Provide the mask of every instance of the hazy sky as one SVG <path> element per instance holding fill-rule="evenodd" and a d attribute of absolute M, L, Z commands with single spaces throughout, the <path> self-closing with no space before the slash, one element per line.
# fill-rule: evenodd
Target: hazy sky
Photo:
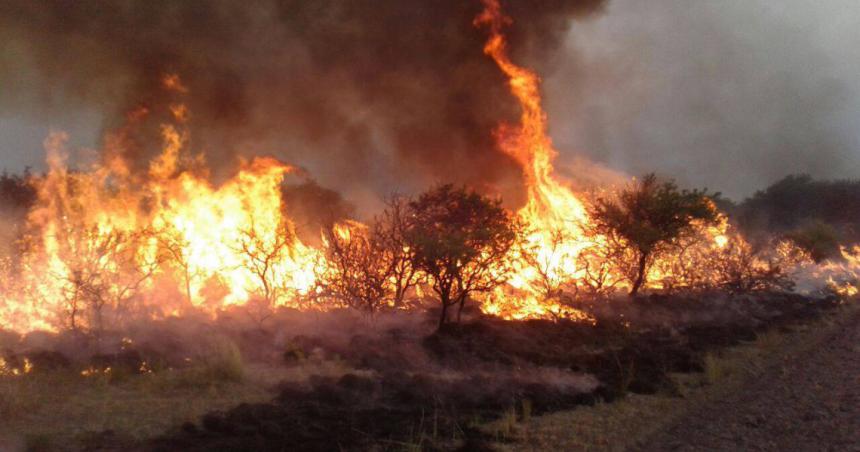
<path fill-rule="evenodd" d="M 656 171 L 676 178 L 682 182 L 721 191 L 734 198 L 742 197 L 790 173 L 805 172 L 821 178 L 860 177 L 860 4 L 853 0 L 694 0 L 611 0 L 607 13 L 594 20 L 573 25 L 564 53 L 568 55 L 546 79 L 548 105 L 553 135 L 559 148 L 579 152 L 615 168 L 635 174 Z"/>
<path fill-rule="evenodd" d="M 819 178 L 860 177 L 860 26 L 860 7 L 856 0 L 611 0 L 605 12 L 573 25 L 562 48 L 545 65 L 545 90 L 553 137 L 565 160 L 580 154 L 632 175 L 653 171 L 676 178 L 683 183 L 722 191 L 737 200 L 789 173 L 807 172 Z M 64 102 L 63 85 L 39 90 L 40 78 L 26 69 L 29 57 L 11 44 L 0 51 L 4 70 L 0 82 L 13 80 L 16 92 L 0 92 L 0 166 L 13 170 L 39 165 L 43 157 L 42 142 L 50 129 L 68 130 L 76 146 L 96 146 L 104 120 L 98 106 Z"/>

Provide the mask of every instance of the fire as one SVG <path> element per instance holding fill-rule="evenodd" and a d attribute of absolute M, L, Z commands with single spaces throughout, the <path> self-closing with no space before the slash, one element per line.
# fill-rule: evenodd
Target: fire
<path fill-rule="evenodd" d="M 577 258 L 587 244 L 579 225 L 587 221 L 587 212 L 581 200 L 555 176 L 553 164 L 557 154 L 547 133 L 547 118 L 541 104 L 539 77 L 533 72 L 512 62 L 507 53 L 507 44 L 501 29 L 512 21 L 503 14 L 497 0 L 484 0 L 485 9 L 475 20 L 475 25 L 489 28 L 489 36 L 483 51 L 493 59 L 507 77 L 510 90 L 518 101 L 522 110 L 519 124 L 515 127 L 503 126 L 496 132 L 500 148 L 515 159 L 522 168 L 527 191 L 527 203 L 517 213 L 529 229 L 528 244 L 535 252 L 538 266 L 542 266 L 550 279 L 577 275 Z M 500 292 L 483 306 L 486 312 L 517 318 L 543 316 L 548 312 L 561 310 L 560 306 L 549 306 L 537 298 L 540 291 L 534 285 L 540 271 L 532 266 L 526 266 L 511 278 L 511 285 L 528 293 L 527 299 L 512 306 L 503 306 L 511 297 Z"/>
<path fill-rule="evenodd" d="M 851 249 L 841 248 L 841 254 L 842 258 L 841 262 L 828 261 L 814 269 L 812 273 L 813 277 L 817 280 L 825 280 L 829 288 L 840 295 L 847 296 L 855 296 L 860 294 L 860 246 L 855 246 Z"/>
<path fill-rule="evenodd" d="M 19 365 L 11 364 L 6 358 L 0 357 L 0 377 L 19 377 L 31 373 L 33 369 L 33 364 L 28 358 L 24 358 L 22 363 Z"/>
<path fill-rule="evenodd" d="M 558 154 L 547 132 L 547 116 L 541 105 L 540 78 L 533 72 L 512 62 L 507 52 L 507 42 L 501 29 L 513 21 L 503 14 L 498 0 L 483 0 L 484 10 L 474 21 L 475 26 L 485 27 L 490 33 L 483 50 L 507 77 L 509 89 L 520 105 L 521 113 L 519 124 L 501 126 L 497 132 L 497 140 L 500 148 L 520 164 L 527 190 L 527 203 L 516 213 L 529 230 L 519 271 L 512 275 L 509 286 L 499 290 L 482 302 L 484 312 L 513 319 L 562 316 L 582 320 L 589 320 L 588 315 L 563 300 L 565 292 L 594 294 L 598 292 L 624 288 L 629 285 L 618 268 L 607 267 L 599 254 L 607 238 L 587 232 L 589 216 L 585 201 L 555 174 L 554 162 Z M 730 250 L 750 248 L 740 235 L 731 233 L 727 218 L 722 215 L 716 226 L 699 226 L 695 246 L 685 246 L 685 252 L 670 259 L 654 262 L 649 271 L 648 288 L 665 288 L 671 285 L 695 286 L 700 283 L 713 282 L 719 277 L 705 274 L 709 262 L 723 257 Z M 771 264 L 762 260 L 749 264 L 762 272 Z"/>
<path fill-rule="evenodd" d="M 24 332 L 39 329 L 54 330 L 66 327 L 93 326 L 107 316 L 121 318 L 137 312 L 157 316 L 180 314 L 192 308 L 213 313 L 229 305 L 242 304 L 261 298 L 274 307 L 288 305 L 314 284 L 313 266 L 319 252 L 303 244 L 295 235 L 292 222 L 282 214 L 281 182 L 294 168 L 267 157 L 242 162 L 236 176 L 216 188 L 208 181 L 205 168 L 185 169 L 187 137 L 175 124 L 162 127 L 163 145 L 161 153 L 151 161 L 145 178 L 133 176 L 118 152 L 106 153 L 107 158 L 81 173 L 67 169 L 64 133 L 52 134 L 46 141 L 48 172 L 36 181 L 39 202 L 28 217 L 30 235 L 20 264 L 21 279 L 12 287 L 4 287 L 0 316 L 6 328 Z M 183 289 L 179 301 L 156 300 L 154 287 L 171 280 Z M 182 87 L 179 78 L 165 78 L 165 86 L 175 90 Z M 178 121 L 184 118 L 184 113 L 174 115 Z M 10 286 L 11 274 L 3 282 Z"/>
<path fill-rule="evenodd" d="M 211 184 L 203 157 L 191 154 L 186 123 L 192 114 L 182 102 L 166 105 L 172 123 L 161 126 L 162 149 L 140 175 L 124 157 L 125 133 L 152 112 L 142 107 L 127 114 L 128 126 L 107 137 L 100 160 L 82 171 L 68 169 L 65 133 L 52 133 L 46 140 L 48 173 L 33 180 L 39 199 L 30 213 L 21 257 L 0 262 L 0 326 L 20 332 L 101 327 L 104 321 L 121 322 L 137 314 L 155 318 L 201 311 L 213 315 L 232 305 L 305 308 L 304 299 L 312 299 L 319 269 L 324 267 L 325 252 L 299 240 L 292 220 L 284 214 L 281 184 L 295 169 L 274 159 L 261 157 L 241 162 L 235 176 L 218 186 Z M 489 36 L 483 49 L 508 79 L 508 87 L 522 109 L 518 125 L 502 125 L 496 132 L 499 147 L 521 166 L 528 202 L 515 213 L 527 228 L 525 243 L 516 250 L 517 266 L 508 284 L 479 300 L 483 312 L 510 319 L 564 317 L 587 321 L 594 320 L 569 301 L 579 293 L 590 295 L 626 287 L 622 269 L 607 267 L 599 252 L 606 238 L 588 232 L 589 216 L 585 201 L 553 169 L 558 152 L 548 134 L 547 117 L 541 105 L 540 79 L 535 73 L 510 61 L 503 28 L 512 21 L 502 13 L 498 0 L 482 0 L 485 8 L 473 23 L 488 30 Z M 683 254 L 654 263 L 649 274 L 650 288 L 665 288 L 718 278 L 702 265 L 718 258 L 766 273 L 773 263 L 759 260 L 751 263 L 750 245 L 730 229 L 725 216 L 718 225 L 698 228 L 701 245 L 686 247 Z M 833 287 L 843 294 L 856 295 L 860 264 L 860 248 L 844 252 L 845 263 L 821 267 Z M 189 92 L 178 75 L 168 74 L 161 79 L 163 88 L 177 97 Z M 336 227 L 335 234 L 344 239 L 368 226 L 351 221 Z M 87 369 L 84 374 L 105 373 L 111 369 Z M 723 268 L 726 278 L 731 278 L 735 268 Z M 8 366 L 0 360 L 0 376 Z"/>

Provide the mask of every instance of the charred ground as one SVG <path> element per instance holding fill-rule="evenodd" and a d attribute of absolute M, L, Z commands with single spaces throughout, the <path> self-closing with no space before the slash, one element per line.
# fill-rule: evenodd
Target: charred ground
<path fill-rule="evenodd" d="M 673 374 L 703 372 L 708 357 L 716 351 L 755 339 L 759 334 L 804 323 L 841 304 L 836 296 L 807 297 L 783 292 L 731 297 L 723 294 L 640 298 L 636 301 L 623 300 L 593 306 L 596 324 L 534 320 L 508 321 L 471 313 L 468 321 L 433 331 L 434 316 L 415 313 L 384 315 L 371 322 L 348 312 L 331 312 L 310 320 L 307 314 L 283 310 L 263 331 L 238 317 L 209 326 L 186 319 L 141 326 L 137 336 L 115 337 L 115 349 L 92 355 L 75 353 L 71 337 L 26 338 L 4 354 L 10 368 L 21 367 L 26 359 L 38 373 L 77 373 L 83 369 L 113 369 L 105 384 L 116 385 L 126 380 L 146 379 L 191 367 L 188 356 L 205 361 L 206 357 L 187 348 L 191 338 L 216 334 L 243 354 L 245 365 L 261 364 L 292 369 L 306 368 L 304 379 L 281 384 L 276 397 L 269 403 L 249 403 L 189 420 L 156 439 L 136 439 L 121 431 L 92 432 L 73 440 L 72 450 L 281 450 L 286 447 L 302 450 L 397 450 L 410 447 L 433 450 L 483 447 L 500 438 L 480 427 L 487 422 L 513 416 L 514 419 L 619 399 L 630 393 L 678 395 Z M 320 363 L 337 363 L 344 371 L 336 373 L 316 372 Z"/>

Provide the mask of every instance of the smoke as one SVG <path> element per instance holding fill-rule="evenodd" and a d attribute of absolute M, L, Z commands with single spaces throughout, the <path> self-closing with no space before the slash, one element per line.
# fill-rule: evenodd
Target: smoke
<path fill-rule="evenodd" d="M 217 174 L 234 167 L 236 155 L 271 154 L 308 169 L 323 185 L 346 191 L 360 204 L 393 190 L 412 191 L 438 181 L 456 181 L 507 194 L 519 191 L 519 168 L 495 147 L 492 132 L 500 121 L 516 121 L 518 110 L 507 91 L 504 77 L 481 51 L 485 35 L 471 23 L 482 7 L 479 1 L 448 0 L 419 2 L 364 0 L 144 1 L 44 1 L 10 0 L 0 5 L 0 72 L 0 107 L 5 115 L 26 110 L 68 114 L 68 109 L 99 113 L 103 131 L 122 125 L 128 111 L 146 107 L 149 120 L 127 143 L 129 159 L 142 165 L 157 149 L 159 123 L 168 118 L 169 104 L 181 100 L 189 106 L 193 150 L 204 152 Z M 504 1 L 506 12 L 516 20 L 510 31 L 517 59 L 540 67 L 553 56 L 572 20 L 600 10 L 605 0 Z M 164 90 L 162 76 L 177 73 L 187 91 L 182 97 Z"/>
<path fill-rule="evenodd" d="M 860 12 L 851 0 L 819 2 L 792 0 L 776 3 L 763 0 L 725 0 L 708 2 L 612 0 L 605 13 L 593 21 L 573 24 L 557 67 L 546 79 L 547 105 L 553 135 L 561 150 L 575 150 L 613 168 L 635 174 L 656 171 L 686 184 L 718 190 L 738 199 L 791 173 L 809 173 L 818 178 L 860 177 L 860 87 L 856 76 L 860 63 L 858 23 Z"/>

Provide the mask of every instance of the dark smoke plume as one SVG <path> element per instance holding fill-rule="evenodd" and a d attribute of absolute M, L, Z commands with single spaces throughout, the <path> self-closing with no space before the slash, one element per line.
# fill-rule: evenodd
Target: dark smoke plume
<path fill-rule="evenodd" d="M 102 127 L 107 131 L 124 123 L 127 112 L 143 107 L 150 111 L 147 122 L 128 141 L 132 160 L 142 164 L 156 149 L 158 124 L 167 118 L 167 106 L 181 97 L 189 107 L 193 150 L 204 151 L 217 174 L 233 167 L 235 155 L 271 154 L 304 166 L 323 183 L 347 191 L 360 203 L 392 190 L 410 191 L 439 180 L 463 182 L 506 194 L 518 193 L 519 171 L 513 162 L 496 150 L 491 131 L 501 121 L 516 121 L 518 111 L 496 66 L 481 52 L 485 34 L 471 23 L 482 7 L 479 1 L 450 0 L 418 1 L 386 0 L 122 1 L 6 0 L 0 6 L 0 64 L 0 82 L 13 88 L 22 71 L 33 71 L 27 76 L 38 81 L 41 102 L 93 106 L 106 114 Z M 514 21 L 510 37 L 516 59 L 539 68 L 551 57 L 573 19 L 599 11 L 606 0 L 509 0 L 502 4 Z M 178 73 L 187 92 L 181 96 L 164 90 L 162 75 Z M 0 101 L 10 106 L 12 96 L 0 94 Z"/>

